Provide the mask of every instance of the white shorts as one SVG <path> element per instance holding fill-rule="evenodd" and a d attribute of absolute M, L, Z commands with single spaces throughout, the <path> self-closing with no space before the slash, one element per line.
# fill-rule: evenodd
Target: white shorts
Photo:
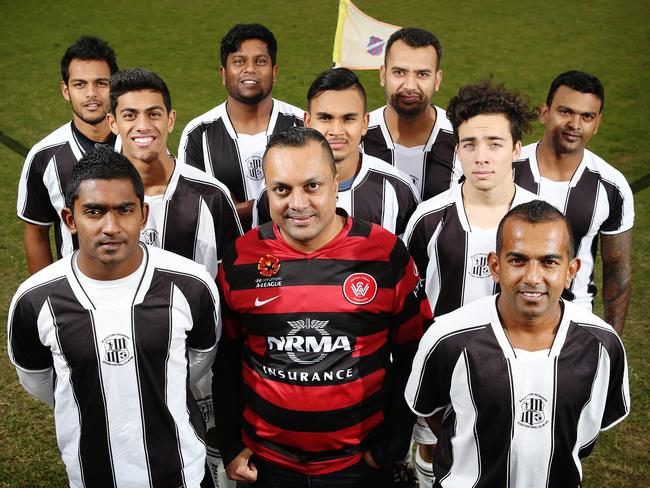
<path fill-rule="evenodd" d="M 430 445 L 437 444 L 437 438 L 431 430 L 423 417 L 417 417 L 417 420 L 413 430 L 413 440 L 419 444 Z"/>

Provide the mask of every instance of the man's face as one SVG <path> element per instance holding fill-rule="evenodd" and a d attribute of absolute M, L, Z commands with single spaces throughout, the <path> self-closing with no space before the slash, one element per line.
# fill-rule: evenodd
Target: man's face
<path fill-rule="evenodd" d="M 457 148 L 457 154 L 461 163 L 466 182 L 477 190 L 488 191 L 498 187 L 502 182 L 512 182 L 512 161 L 519 156 L 521 146 L 520 142 L 513 144 L 509 121 L 504 114 L 485 114 L 472 117 L 458 127 L 459 142 Z"/>
<path fill-rule="evenodd" d="M 269 149 L 264 161 L 264 170 L 271 217 L 280 230 L 286 241 L 294 248 L 305 251 L 313 251 L 320 248 L 334 238 L 338 230 L 335 220 L 336 201 L 338 184 L 338 176 L 333 175 L 331 167 L 321 146 L 315 142 L 310 142 L 305 146 L 297 148 L 286 147 Z"/>
<path fill-rule="evenodd" d="M 369 118 L 364 108 L 364 101 L 361 93 L 355 86 L 344 90 L 329 90 L 320 93 L 311 100 L 309 111 L 305 113 L 305 125 L 319 131 L 327 140 L 334 154 L 335 162 L 350 161 L 358 161 L 359 147 L 362 138 L 367 132 Z"/>
<path fill-rule="evenodd" d="M 595 95 L 588 93 L 582 93 L 565 86 L 560 86 L 554 94 L 550 107 L 544 104 L 540 111 L 540 119 L 544 125 L 544 138 L 550 141 L 558 154 L 573 153 L 582 153 L 592 136 L 596 133 L 601 120 L 601 102 Z"/>
<path fill-rule="evenodd" d="M 504 224 L 500 256 L 490 252 L 488 260 L 494 281 L 500 285 L 501 293 L 499 300 L 500 309 L 504 312 L 504 321 L 510 316 L 522 322 L 554 317 L 558 310 L 560 294 L 568 287 L 580 266 L 578 259 L 569 260 L 569 237 L 566 227 L 561 220 L 534 224 L 511 218 Z"/>
<path fill-rule="evenodd" d="M 111 75 L 109 66 L 105 61 L 97 60 L 87 60 L 73 59 L 70 63 L 68 68 L 69 78 L 67 84 L 62 81 L 61 90 L 64 98 L 70 102 L 75 116 L 87 124 L 96 125 L 104 121 L 109 110 L 109 82 Z"/>
<path fill-rule="evenodd" d="M 437 69 L 437 55 L 434 47 L 430 46 L 418 48 L 412 48 L 399 39 L 392 45 L 385 62 L 380 71 L 380 83 L 384 88 L 387 101 L 399 116 L 407 119 L 415 118 L 425 112 L 431 104 L 431 100 L 434 94 L 439 88 L 443 73 Z"/>
<path fill-rule="evenodd" d="M 272 65 L 272 61 L 266 43 L 257 39 L 249 39 L 241 42 L 238 51 L 229 54 L 225 66 L 220 67 L 220 74 L 229 96 L 238 101 L 247 104 L 256 104 L 269 96 L 276 81 L 277 67 Z"/>
<path fill-rule="evenodd" d="M 78 263 L 83 272 L 92 278 L 101 279 L 115 279 L 126 276 L 136 270 L 140 263 L 139 240 L 140 232 L 147 220 L 148 209 L 146 205 L 142 208 L 131 181 L 127 179 L 98 180 L 84 180 L 80 185 L 78 198 L 74 202 L 74 213 L 64 208 L 62 215 L 64 221 L 72 233 L 77 235 L 79 244 Z"/>
<path fill-rule="evenodd" d="M 115 134 L 119 134 L 122 140 L 122 149 L 125 156 L 133 162 L 137 161 L 148 162 L 159 160 L 167 155 L 166 141 L 169 134 L 173 129 L 176 114 L 174 110 L 168 113 L 164 103 L 162 93 L 150 90 L 139 91 L 128 92 L 118 98 L 115 114 L 109 113 L 108 118 L 111 129 Z"/>

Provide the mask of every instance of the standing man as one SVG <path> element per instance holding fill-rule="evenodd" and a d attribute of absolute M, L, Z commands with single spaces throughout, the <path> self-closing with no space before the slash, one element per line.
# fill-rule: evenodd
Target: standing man
<path fill-rule="evenodd" d="M 600 236 L 603 277 L 603 300 L 604 318 L 618 333 L 622 334 L 629 303 L 631 288 L 631 261 L 632 229 L 634 217 L 633 194 L 624 176 L 612 166 L 586 148 L 591 137 L 596 134 L 601 121 L 604 102 L 604 88 L 596 76 L 584 72 L 570 71 L 560 75 L 552 82 L 547 99 L 540 112 L 540 119 L 544 126 L 543 140 L 526 146 L 522 151 L 522 160 L 514 165 L 516 183 L 554 205 L 566 215 L 572 227 L 576 254 L 582 262 L 582 266 L 565 297 L 591 311 L 596 290 L 593 279 L 598 240 Z"/>
<path fill-rule="evenodd" d="M 179 160 L 204 171 L 222 181 L 229 189 L 237 205 L 237 210 L 244 229 L 250 229 L 253 202 L 264 186 L 264 177 L 262 167 L 262 155 L 270 135 L 295 125 L 302 125 L 303 110 L 271 97 L 272 89 L 276 82 L 278 70 L 276 61 L 277 45 L 274 34 L 261 24 L 236 24 L 221 40 L 221 60 L 220 75 L 227 92 L 227 101 L 191 121 L 183 130 L 179 147 Z"/>
<path fill-rule="evenodd" d="M 427 418 L 440 437 L 434 462 L 436 487 L 499 486 L 534 488 L 561 486 L 579 488 L 582 476 L 581 458 L 590 454 L 600 431 L 609 429 L 628 415 L 630 402 L 626 358 L 622 343 L 612 327 L 585 309 L 561 298 L 562 291 L 569 286 L 581 265 L 573 254 L 572 232 L 563 214 L 546 202 L 535 200 L 514 208 L 501 221 L 497 234 L 496 252 L 489 254 L 489 267 L 501 290 L 500 294 L 479 299 L 449 314 L 438 317 L 421 341 L 405 394 L 408 404 L 419 415 Z"/>
<path fill-rule="evenodd" d="M 512 162 L 520 155 L 522 134 L 529 132 L 536 113 L 518 93 L 507 89 L 504 85 L 493 85 L 488 80 L 460 88 L 458 95 L 451 99 L 447 111 L 457 142 L 456 152 L 461 163 L 465 179 L 463 183 L 419 205 L 411 219 L 403 238 L 424 280 L 424 286 L 435 317 L 451 312 L 473 300 L 495 293 L 495 288 L 488 266 L 488 254 L 495 250 L 497 225 L 512 206 L 535 199 L 535 195 L 514 184 L 512 176 Z M 420 445 L 415 458 L 415 464 L 421 487 L 432 486 L 432 472 L 433 446 L 436 440 L 421 418 L 413 435 Z"/>
<path fill-rule="evenodd" d="M 203 376 L 212 362 L 220 333 L 218 292 L 212 278 L 202 266 L 172 253 L 138 243 L 141 230 L 148 220 L 141 177 L 127 159 L 107 146 L 100 146 L 74 166 L 66 192 L 63 219 L 70 232 L 78 238 L 79 249 L 27 279 L 18 289 L 10 305 L 8 327 L 8 351 L 22 384 L 30 394 L 54 407 L 58 443 L 71 486 L 177 486 L 198 487 L 204 475 L 205 451 L 202 416 L 187 387 Z"/>
<path fill-rule="evenodd" d="M 104 41 L 96 37 L 83 36 L 67 49 L 61 61 L 61 93 L 70 104 L 73 111 L 73 119 L 33 146 L 25 161 L 19 183 L 17 203 L 17 214 L 24 222 L 24 244 L 29 272 L 34 273 L 52 263 L 53 259 L 50 243 L 50 226 L 54 226 L 55 245 L 58 257 L 70 254 L 76 246 L 76 240 L 62 223 L 60 217 L 64 205 L 64 192 L 73 167 L 83 155 L 93 151 L 95 143 L 103 143 L 119 147 L 119 139 L 111 132 L 106 117 L 109 107 L 109 78 L 118 69 L 113 49 Z"/>
<path fill-rule="evenodd" d="M 368 114 L 366 110 L 366 94 L 357 76 L 347 68 L 327 69 L 315 79 L 307 94 L 308 110 L 305 114 L 305 126 L 318 130 L 327 140 L 334 155 L 337 174 L 339 178 L 337 207 L 344 209 L 350 216 L 378 224 L 391 232 L 399 235 L 403 234 L 408 220 L 419 202 L 418 193 L 408 176 L 389 164 L 377 158 L 361 154 L 359 145 L 367 130 L 368 124 Z M 255 226 L 270 221 L 267 192 L 263 190 L 256 202 L 253 221 Z"/>
<path fill-rule="evenodd" d="M 173 128 L 176 115 L 167 85 L 157 74 L 140 68 L 118 71 L 111 79 L 109 123 L 114 133 L 119 134 L 123 142 L 123 152 L 140 174 L 144 185 L 144 198 L 149 208 L 148 217 L 141 234 L 141 241 L 171 251 L 203 265 L 212 277 L 216 277 L 218 262 L 222 259 L 224 251 L 242 232 L 234 205 L 225 186 L 214 178 L 195 168 L 176 162 L 167 149 L 167 139 Z M 208 458 L 211 474 L 214 480 L 222 473 L 222 486 L 227 483 L 224 470 L 214 437 L 214 412 L 211 391 L 211 372 L 207 371 L 205 377 L 191 388 L 203 413 L 208 429 Z"/>
<path fill-rule="evenodd" d="M 292 128 L 272 136 L 264 156 L 265 175 L 272 220 L 240 237 L 221 265 L 218 280 L 228 310 L 223 312 L 228 336 L 214 364 L 213 391 L 230 399 L 218 405 L 217 422 L 228 474 L 233 480 L 256 481 L 255 487 L 304 487 L 309 483 L 340 488 L 390 486 L 390 465 L 406 453 L 414 420 L 403 400 L 408 365 L 423 329 L 424 315 L 430 315 L 414 264 L 401 240 L 379 226 L 351 218 L 336 206 L 338 178 L 330 145 L 318 131 L 308 128 Z"/>
<path fill-rule="evenodd" d="M 462 175 L 454 156 L 455 143 L 452 130 L 444 110 L 431 104 L 432 97 L 439 89 L 442 78 L 440 63 L 442 51 L 440 43 L 432 33 L 416 28 L 403 28 L 392 34 L 386 45 L 385 62 L 380 71 L 380 82 L 385 91 L 387 104 L 370 113 L 369 128 L 363 144 L 363 153 L 377 157 L 393 165 L 411 177 L 423 200 L 428 199 L 450 188 Z"/>

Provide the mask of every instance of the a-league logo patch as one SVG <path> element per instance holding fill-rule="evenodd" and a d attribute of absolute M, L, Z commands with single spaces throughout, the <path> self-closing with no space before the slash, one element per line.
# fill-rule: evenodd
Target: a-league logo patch
<path fill-rule="evenodd" d="M 145 244 L 156 247 L 160 247 L 159 239 L 158 237 L 159 235 L 156 229 L 149 228 L 142 231 L 141 235 L 141 239 Z"/>
<path fill-rule="evenodd" d="M 375 298 L 378 288 L 376 281 L 371 275 L 364 273 L 354 273 L 346 279 L 343 285 L 343 293 L 346 299 L 351 303 L 357 305 L 363 305 L 371 302 Z"/>
<path fill-rule="evenodd" d="M 278 258 L 270 254 L 268 254 L 261 257 L 258 262 L 257 267 L 260 274 L 265 277 L 270 277 L 276 275 L 279 271 L 281 266 Z"/>
<path fill-rule="evenodd" d="M 262 158 L 256 155 L 250 157 L 246 160 L 247 170 L 247 177 L 254 180 L 258 181 L 263 179 L 264 175 L 262 167 Z"/>
<path fill-rule="evenodd" d="M 383 53 L 383 49 L 386 42 L 382 39 L 374 36 L 370 36 L 367 46 L 367 52 L 372 56 L 379 56 Z"/>
<path fill-rule="evenodd" d="M 540 428 L 545 426 L 548 422 L 545 412 L 547 401 L 547 399 L 540 395 L 535 393 L 531 393 L 522 398 L 519 402 L 521 412 L 519 418 L 518 424 L 525 427 L 534 428 Z"/>
<path fill-rule="evenodd" d="M 112 334 L 104 339 L 102 342 L 104 346 L 104 354 L 105 352 L 103 363 L 109 365 L 120 366 L 129 362 L 133 357 L 131 340 L 128 336 L 121 334 Z"/>
<path fill-rule="evenodd" d="M 484 253 L 480 253 L 472 256 L 470 260 L 469 274 L 474 277 L 479 278 L 488 278 L 491 274 L 488 265 L 488 255 Z"/>

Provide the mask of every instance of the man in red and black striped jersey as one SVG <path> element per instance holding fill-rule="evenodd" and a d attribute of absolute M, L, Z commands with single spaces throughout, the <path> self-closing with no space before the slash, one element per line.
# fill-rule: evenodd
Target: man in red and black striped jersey
<path fill-rule="evenodd" d="M 302 487 L 318 478 L 319 486 L 353 487 L 390 485 L 390 466 L 407 451 L 414 419 L 401 398 L 409 365 L 430 309 L 419 283 L 418 271 L 400 239 L 377 225 L 355 220 L 336 208 L 338 181 L 332 152 L 326 139 L 313 128 L 293 128 L 272 136 L 263 159 L 272 220 L 240 237 L 221 263 L 218 279 L 224 301 L 225 341 L 214 364 L 213 393 L 230 399 L 216 405 L 220 447 L 231 479 L 253 481 L 260 487 Z"/>

